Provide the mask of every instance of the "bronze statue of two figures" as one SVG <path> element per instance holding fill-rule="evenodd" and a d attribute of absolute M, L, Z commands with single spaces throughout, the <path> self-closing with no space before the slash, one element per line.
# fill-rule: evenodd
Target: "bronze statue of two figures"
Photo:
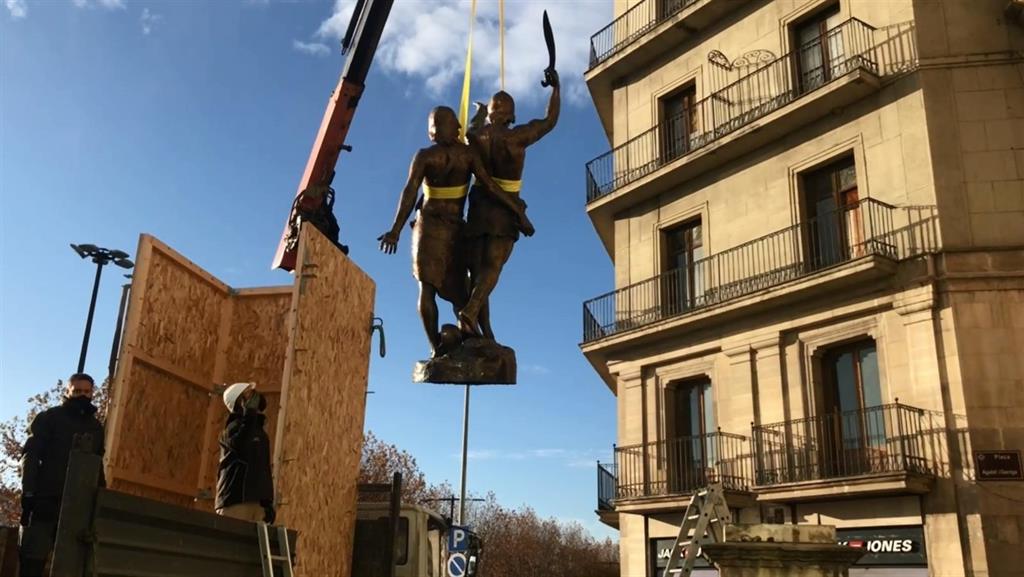
<path fill-rule="evenodd" d="M 526 149 L 556 127 L 560 105 L 560 82 L 554 66 L 554 44 L 545 13 L 545 37 L 551 58 L 542 83 L 552 89 L 545 117 L 516 125 L 514 99 L 502 90 L 494 95 L 488 104 L 477 103 L 478 110 L 465 131 L 466 142 L 460 138 L 461 125 L 454 110 L 440 105 L 429 113 L 428 132 L 432 145 L 415 153 L 391 229 L 378 238 L 382 252 L 395 254 L 403 227 L 416 208 L 417 213 L 412 225 L 413 274 L 419 283 L 418 307 L 430 346 L 431 359 L 417 363 L 413 379 L 418 382 L 465 384 L 515 384 L 516 366 L 514 350 L 496 343 L 491 325 L 489 298 L 520 235 L 531 236 L 534 232 L 521 193 Z M 458 325 L 444 324 L 439 330 L 437 296 L 451 304 Z"/>

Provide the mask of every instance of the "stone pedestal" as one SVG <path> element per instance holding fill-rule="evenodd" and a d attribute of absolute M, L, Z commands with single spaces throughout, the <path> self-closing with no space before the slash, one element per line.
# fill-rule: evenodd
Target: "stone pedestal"
<path fill-rule="evenodd" d="M 725 543 L 703 544 L 703 553 L 720 572 L 720 577 L 848 577 L 849 567 L 863 555 L 865 551 L 836 544 L 835 528 L 831 526 L 811 525 L 747 525 L 738 524 L 725 526 Z"/>

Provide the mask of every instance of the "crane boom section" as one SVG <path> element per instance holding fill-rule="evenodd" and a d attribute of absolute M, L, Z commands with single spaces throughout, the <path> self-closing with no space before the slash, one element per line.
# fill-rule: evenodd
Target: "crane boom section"
<path fill-rule="evenodd" d="M 334 171 L 341 151 L 346 148 L 346 138 L 357 106 L 364 89 L 364 84 L 394 0 L 358 0 L 342 45 L 348 54 L 339 82 L 328 101 L 323 118 L 296 193 L 296 198 L 284 229 L 273 263 L 273 267 L 288 270 L 294 270 L 296 255 L 294 243 L 289 243 L 289 237 L 294 236 L 295 211 L 311 212 L 318 210 L 325 199 L 322 195 L 304 193 L 319 186 L 329 187 L 333 181 Z"/>

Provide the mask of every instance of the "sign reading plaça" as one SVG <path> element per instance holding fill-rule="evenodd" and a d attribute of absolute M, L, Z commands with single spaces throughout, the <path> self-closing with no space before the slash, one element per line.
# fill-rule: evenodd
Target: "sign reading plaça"
<path fill-rule="evenodd" d="M 1019 481 L 1024 480 L 1024 471 L 1020 451 L 1012 450 L 989 451 L 977 450 L 974 455 L 978 481 Z"/>

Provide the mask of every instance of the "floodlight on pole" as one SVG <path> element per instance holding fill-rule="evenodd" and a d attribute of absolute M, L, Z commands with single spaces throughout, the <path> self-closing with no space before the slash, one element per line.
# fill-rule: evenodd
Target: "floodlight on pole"
<path fill-rule="evenodd" d="M 130 269 L 134 267 L 134 263 L 128 258 L 129 254 L 120 250 L 102 248 L 92 244 L 70 244 L 71 248 L 83 259 L 90 258 L 97 266 L 83 340 L 77 371 L 78 373 L 84 372 L 85 363 L 101 276 L 103 266 L 112 262 L 121 268 Z"/>

